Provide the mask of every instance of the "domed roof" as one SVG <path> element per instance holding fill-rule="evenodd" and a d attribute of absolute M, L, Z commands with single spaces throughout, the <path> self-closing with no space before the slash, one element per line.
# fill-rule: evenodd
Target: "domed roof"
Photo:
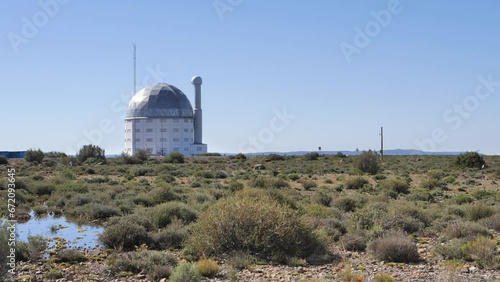
<path fill-rule="evenodd" d="M 147 87 L 137 92 L 130 101 L 128 111 L 126 116 L 127 118 L 140 117 L 163 118 L 167 117 L 172 118 L 183 117 L 193 117 L 193 109 L 191 103 L 183 92 L 174 86 L 164 83 L 160 83 L 149 87 Z"/>

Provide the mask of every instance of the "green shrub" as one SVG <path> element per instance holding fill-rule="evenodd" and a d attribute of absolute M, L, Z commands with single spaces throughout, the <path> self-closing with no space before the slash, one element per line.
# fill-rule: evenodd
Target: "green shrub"
<path fill-rule="evenodd" d="M 228 183 L 228 188 L 233 192 L 238 191 L 244 188 L 244 184 L 242 182 L 236 181 L 232 181 Z"/>
<path fill-rule="evenodd" d="M 26 151 L 25 156 L 25 160 L 31 163 L 37 163 L 41 164 L 45 156 L 45 154 L 39 149 L 30 149 Z"/>
<path fill-rule="evenodd" d="M 187 224 L 196 220 L 197 218 L 197 212 L 193 209 L 185 204 L 180 202 L 167 202 L 154 207 L 153 216 L 153 221 L 158 228 L 162 228 L 168 225 L 176 218 Z"/>
<path fill-rule="evenodd" d="M 347 189 L 359 189 L 363 188 L 364 185 L 369 183 L 368 180 L 361 176 L 351 176 L 347 178 L 346 178 L 344 182 L 344 187 Z"/>
<path fill-rule="evenodd" d="M 460 260 L 464 259 L 465 256 L 464 251 L 462 247 L 463 243 L 463 241 L 458 239 L 452 239 L 446 244 L 442 245 L 438 245 L 434 247 L 433 252 L 434 253 L 438 254 L 447 260 L 453 260 L 457 259 Z"/>
<path fill-rule="evenodd" d="M 340 242 L 342 247 L 349 251 L 356 251 L 360 252 L 361 251 L 365 251 L 367 244 L 366 240 L 363 236 L 355 234 L 347 233 L 349 234 L 346 234 L 340 238 Z"/>
<path fill-rule="evenodd" d="M 370 151 L 364 151 L 357 157 L 356 162 L 356 168 L 363 172 L 371 174 L 377 174 L 380 170 L 378 162 L 378 156 L 376 152 L 374 151 L 368 150 Z"/>
<path fill-rule="evenodd" d="M 142 161 L 147 161 L 149 158 L 151 154 L 148 150 L 144 149 L 139 149 L 134 153 L 134 157 Z"/>
<path fill-rule="evenodd" d="M 33 212 L 34 210 L 35 215 L 39 216 L 42 215 L 47 214 L 48 209 L 47 206 L 40 205 L 36 205 L 38 206 L 33 207 Z"/>
<path fill-rule="evenodd" d="M 88 260 L 83 253 L 75 249 L 62 249 L 64 250 L 59 250 L 56 256 L 56 261 L 59 262 L 75 263 L 87 261 Z"/>
<path fill-rule="evenodd" d="M 183 154 L 179 152 L 172 152 L 166 157 L 165 162 L 170 163 L 183 163 L 185 162 L 185 158 Z"/>
<path fill-rule="evenodd" d="M 379 182 L 379 187 L 383 190 L 387 192 L 392 198 L 396 198 L 400 194 L 407 194 L 409 191 L 409 184 L 406 182 L 402 180 L 398 179 L 386 179 Z"/>
<path fill-rule="evenodd" d="M 484 218 L 482 221 L 487 227 L 492 229 L 498 232 L 500 232 L 500 213 L 497 213 L 487 218 Z"/>
<path fill-rule="evenodd" d="M 78 207 L 74 209 L 72 213 L 79 216 L 84 217 L 88 219 L 106 219 L 111 217 L 120 215 L 121 211 L 116 207 L 108 204 L 104 204 L 100 203 L 91 202 L 84 205 Z"/>
<path fill-rule="evenodd" d="M 267 156 L 266 161 L 284 161 L 285 159 L 285 157 L 281 155 L 275 154 L 271 154 Z"/>
<path fill-rule="evenodd" d="M 217 261 L 216 261 L 209 259 L 203 259 L 199 261 L 196 264 L 198 271 L 202 276 L 207 277 L 212 277 L 216 275 L 219 271 L 219 267 Z"/>
<path fill-rule="evenodd" d="M 467 239 L 474 238 L 479 235 L 488 236 L 490 235 L 487 229 L 483 226 L 475 222 L 454 221 L 448 224 L 448 226 L 443 231 L 444 235 L 446 235 L 449 239 L 458 238 L 465 238 Z"/>
<path fill-rule="evenodd" d="M 495 212 L 493 208 L 492 207 L 485 204 L 477 204 L 473 205 L 468 205 L 465 209 L 465 214 L 468 219 L 472 221 L 476 221 L 480 219 L 488 217 L 494 214 Z"/>
<path fill-rule="evenodd" d="M 115 273 L 124 272 L 141 273 L 145 273 L 151 276 L 156 281 L 162 278 L 168 277 L 172 272 L 173 268 L 177 265 L 178 261 L 175 255 L 167 252 L 141 249 L 139 251 L 123 253 L 118 254 L 110 268 L 111 271 Z"/>
<path fill-rule="evenodd" d="M 372 177 L 376 180 L 382 180 L 387 179 L 387 176 L 384 174 L 377 174 Z"/>
<path fill-rule="evenodd" d="M 162 202 L 176 201 L 180 199 L 180 197 L 174 190 L 170 185 L 164 185 L 166 186 L 154 188 L 153 190 L 148 193 L 148 195 L 153 203 L 155 204 L 164 203 Z"/>
<path fill-rule="evenodd" d="M 437 188 L 446 189 L 447 186 L 445 182 L 441 180 L 436 179 L 431 177 L 431 178 L 424 179 L 420 184 L 421 187 L 428 190 L 433 190 Z"/>
<path fill-rule="evenodd" d="M 251 187 L 269 189 L 277 188 L 276 189 L 284 188 L 288 188 L 289 186 L 288 182 L 280 178 L 259 177 L 257 177 L 248 182 Z"/>
<path fill-rule="evenodd" d="M 141 164 L 143 161 L 140 159 L 134 156 L 131 156 L 125 153 L 122 153 L 120 156 L 120 158 L 123 162 L 125 164 Z"/>
<path fill-rule="evenodd" d="M 443 181 L 448 184 L 452 184 L 456 182 L 456 178 L 454 177 L 455 176 L 449 175 L 445 177 L 444 176 Z"/>
<path fill-rule="evenodd" d="M 242 251 L 235 251 L 230 254 L 227 260 L 227 263 L 232 267 L 239 270 L 246 269 L 250 268 L 251 265 L 255 264 L 256 260 L 256 258 L 246 252 Z"/>
<path fill-rule="evenodd" d="M 219 200 L 216 204 L 208 208 L 200 217 L 193 227 L 193 233 L 187 242 L 188 248 L 197 256 L 226 253 L 243 250 L 265 257 L 288 255 L 302 257 L 306 256 L 319 245 L 312 233 L 312 229 L 301 221 L 297 212 L 275 200 L 267 193 L 261 190 L 245 189 L 228 198 Z"/>
<path fill-rule="evenodd" d="M 106 161 L 105 154 L 105 150 L 95 145 L 90 144 L 88 145 L 84 145 L 79 151 L 76 156 L 77 160 L 81 163 L 82 163 L 88 160 L 88 161 L 93 162 L 104 162 Z"/>
<path fill-rule="evenodd" d="M 299 180 L 300 178 L 300 176 L 298 174 L 294 173 L 290 174 L 289 173 L 288 177 L 290 180 L 295 181 Z"/>
<path fill-rule="evenodd" d="M 0 156 L 0 165 L 8 165 L 9 161 L 8 160 L 5 156 L 1 155 Z"/>
<path fill-rule="evenodd" d="M 320 157 L 319 153 L 315 152 L 311 152 L 304 154 L 304 156 L 303 156 L 305 160 L 311 161 L 316 160 Z"/>
<path fill-rule="evenodd" d="M 333 181 L 330 179 L 325 179 L 324 182 L 326 184 L 333 184 Z"/>
<path fill-rule="evenodd" d="M 316 182 L 312 180 L 307 180 L 305 179 L 301 181 L 301 183 L 303 187 L 306 191 L 310 190 L 312 188 L 316 188 L 317 186 Z"/>
<path fill-rule="evenodd" d="M 454 200 L 456 204 L 460 205 L 473 202 L 473 198 L 469 195 L 465 194 L 458 194 L 452 199 Z"/>
<path fill-rule="evenodd" d="M 151 241 L 151 237 L 150 235 L 143 226 L 134 223 L 124 222 L 117 222 L 119 223 L 106 227 L 103 233 L 99 236 L 99 240 L 108 248 L 121 249 L 125 251 L 129 251 L 143 244 L 149 244 Z"/>
<path fill-rule="evenodd" d="M 155 249 L 177 249 L 181 247 L 183 243 L 189 235 L 187 227 L 178 219 L 174 219 L 171 224 L 166 227 L 158 232 L 153 234 L 153 245 Z"/>
<path fill-rule="evenodd" d="M 326 207 L 330 206 L 332 199 L 332 197 L 325 193 L 321 191 L 316 193 L 315 193 L 313 197 L 313 201 L 318 204 L 322 205 Z"/>
<path fill-rule="evenodd" d="M 171 275 L 169 280 L 172 282 L 197 282 L 201 281 L 201 276 L 195 264 L 193 263 L 183 263 L 178 266 L 175 270 L 173 274 Z"/>
<path fill-rule="evenodd" d="M 136 224 L 142 226 L 146 229 L 146 231 L 150 232 L 156 229 L 156 228 L 152 220 L 149 216 L 142 212 L 135 212 L 137 213 L 127 215 L 125 216 L 121 216 L 113 217 L 108 220 L 108 226 L 110 226 L 115 225 L 119 223 L 128 224 Z"/>
<path fill-rule="evenodd" d="M 44 195 L 48 195 L 53 194 L 51 193 L 55 191 L 55 186 L 48 184 L 36 184 L 32 189 L 33 193 L 39 196 Z"/>
<path fill-rule="evenodd" d="M 239 153 L 235 155 L 230 157 L 231 158 L 242 160 L 243 160 L 243 161 L 247 159 L 246 155 L 243 154 L 243 153 Z"/>
<path fill-rule="evenodd" d="M 19 259 L 20 261 L 27 260 L 35 262 L 43 258 L 44 253 L 48 246 L 48 240 L 41 235 L 29 235 L 27 243 L 23 242 L 16 242 L 16 259 Z"/>
<path fill-rule="evenodd" d="M 351 212 L 355 210 L 358 205 L 357 201 L 353 198 L 350 196 L 342 196 L 344 197 L 340 197 L 334 200 L 334 204 L 333 206 L 345 212 Z"/>
<path fill-rule="evenodd" d="M 473 193 L 472 195 L 475 199 L 480 200 L 494 199 L 498 197 L 494 191 L 484 190 L 478 190 L 474 192 Z"/>
<path fill-rule="evenodd" d="M 417 248 L 416 244 L 411 241 L 406 235 L 400 232 L 389 232 L 381 237 L 374 240 L 369 244 L 369 248 L 375 257 L 380 260 L 390 262 L 404 262 L 402 263 L 418 262 L 420 259 Z"/>
<path fill-rule="evenodd" d="M 466 152 L 464 153 L 459 155 L 455 160 L 455 164 L 458 166 L 466 168 L 482 168 L 482 166 L 486 164 L 482 156 L 477 152 Z"/>
<path fill-rule="evenodd" d="M 154 175 L 155 173 L 154 169 L 151 167 L 140 167 L 136 169 L 134 174 L 135 176 L 139 176 Z"/>
<path fill-rule="evenodd" d="M 463 246 L 464 253 L 477 263 L 480 267 L 493 269 L 495 270 L 500 268 L 500 256 L 496 252 L 497 243 L 496 240 L 484 237 L 477 237 L 474 241 L 468 242 Z"/>

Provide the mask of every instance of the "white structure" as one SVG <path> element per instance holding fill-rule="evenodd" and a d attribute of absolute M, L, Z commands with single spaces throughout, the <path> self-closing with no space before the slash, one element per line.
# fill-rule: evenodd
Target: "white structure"
<path fill-rule="evenodd" d="M 146 149 L 153 155 L 166 155 L 172 152 L 179 152 L 185 155 L 194 155 L 207 153 L 207 145 L 202 143 L 202 121 L 201 98 L 201 88 L 202 80 L 200 76 L 195 76 L 192 80 L 195 90 L 195 107 L 194 112 L 189 100 L 183 92 L 176 87 L 163 83 L 157 84 L 143 89 L 137 92 L 130 101 L 128 111 L 125 120 L 125 153 L 132 156 L 138 149 Z"/>

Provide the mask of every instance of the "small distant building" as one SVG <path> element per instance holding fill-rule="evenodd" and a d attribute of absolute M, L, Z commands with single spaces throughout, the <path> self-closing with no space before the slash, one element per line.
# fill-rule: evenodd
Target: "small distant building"
<path fill-rule="evenodd" d="M 0 155 L 2 155 L 9 159 L 21 159 L 25 157 L 25 155 L 26 151 L 0 151 Z"/>
<path fill-rule="evenodd" d="M 201 97 L 201 89 L 202 79 L 198 76 L 194 76 L 191 81 L 195 89 L 195 106 L 194 110 L 189 100 L 181 90 L 174 86 L 164 83 L 160 83 L 145 88 L 137 92 L 130 101 L 128 111 L 125 120 L 125 154 L 132 155 L 140 149 L 144 149 L 148 151 L 153 155 L 167 155 L 172 152 L 179 152 L 185 155 L 195 155 L 207 153 L 207 145 L 202 143 L 202 120 Z"/>

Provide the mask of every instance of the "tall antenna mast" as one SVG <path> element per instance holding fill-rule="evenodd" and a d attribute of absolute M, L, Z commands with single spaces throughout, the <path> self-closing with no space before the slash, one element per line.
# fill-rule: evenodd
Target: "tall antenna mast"
<path fill-rule="evenodd" d="M 382 159 L 383 159 L 384 152 L 383 149 L 383 127 L 381 127 L 381 134 L 380 132 L 381 140 L 381 149 L 380 151 Z"/>
<path fill-rule="evenodd" d="M 136 45 L 135 43 L 131 43 L 133 46 L 133 73 L 134 77 L 133 78 L 134 90 L 133 94 L 135 94 L 137 90 L 136 87 Z"/>

